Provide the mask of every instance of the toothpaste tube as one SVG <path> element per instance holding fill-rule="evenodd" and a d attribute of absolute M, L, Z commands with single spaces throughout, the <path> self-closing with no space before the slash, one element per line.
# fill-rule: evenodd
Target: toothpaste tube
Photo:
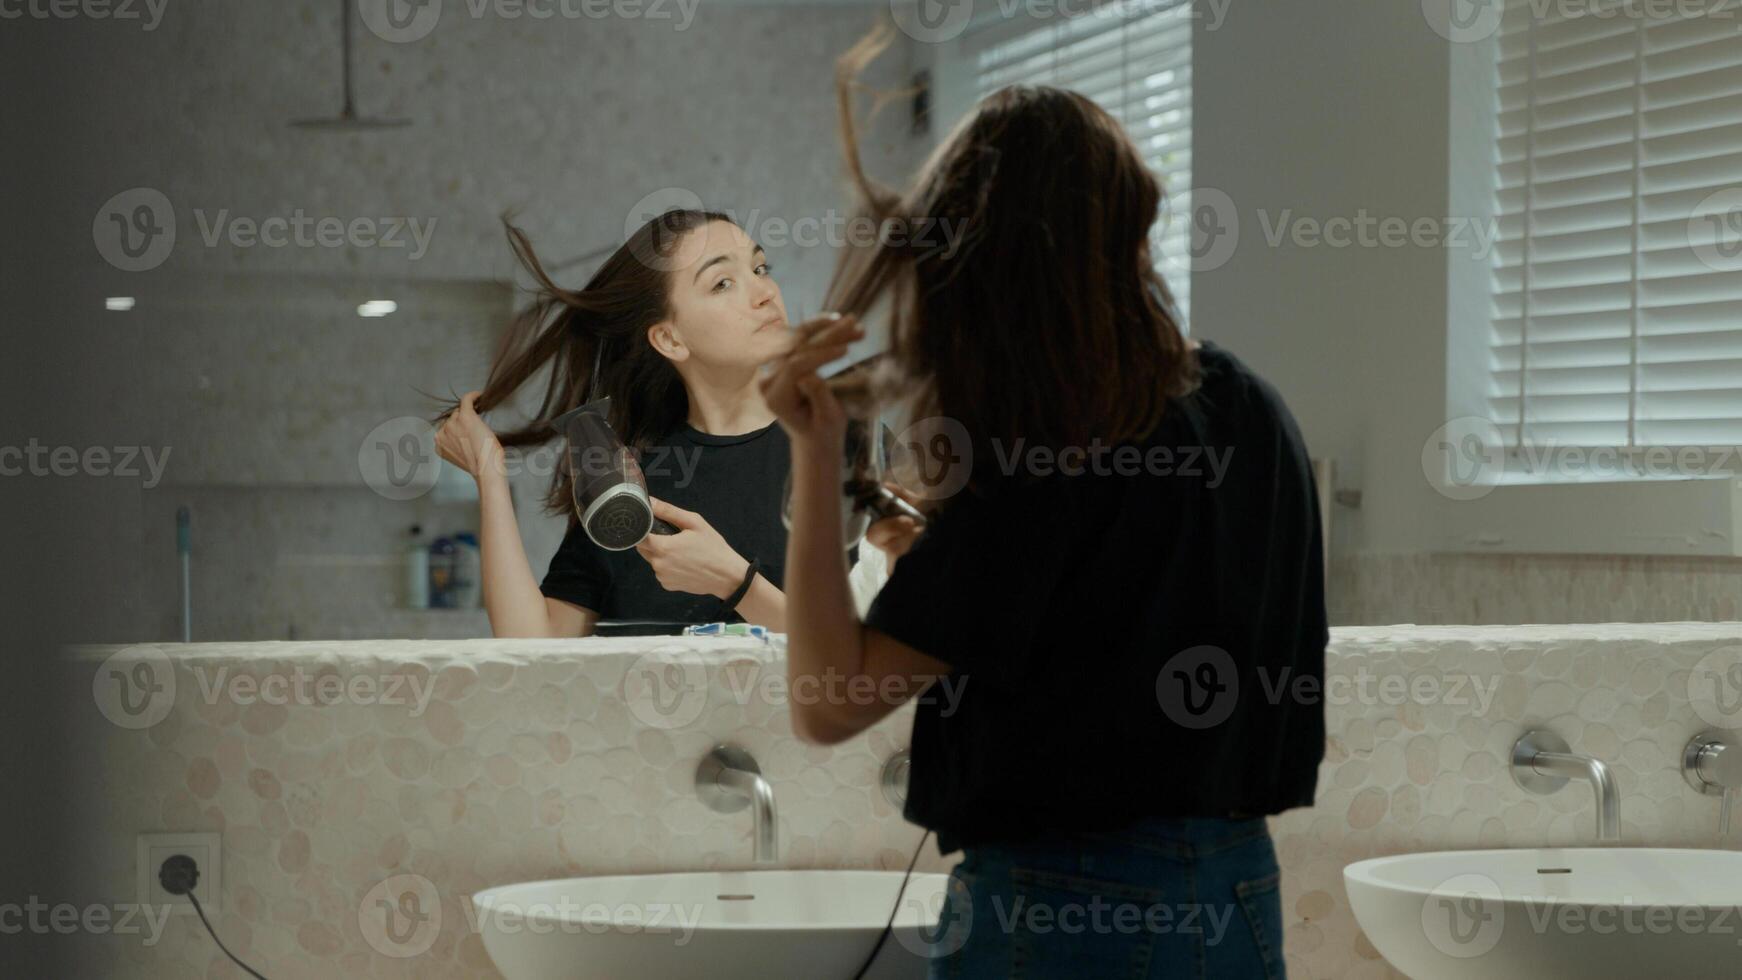
<path fill-rule="evenodd" d="M 683 635 L 690 636 L 745 636 L 758 638 L 767 641 L 769 636 L 769 630 L 764 626 L 745 623 L 714 622 L 710 623 L 689 625 L 684 628 Z"/>

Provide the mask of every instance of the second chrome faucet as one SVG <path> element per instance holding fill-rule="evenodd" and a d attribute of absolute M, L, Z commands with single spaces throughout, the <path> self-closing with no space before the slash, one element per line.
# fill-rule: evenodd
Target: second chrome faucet
<path fill-rule="evenodd" d="M 698 765 L 695 781 L 698 796 L 705 805 L 717 812 L 734 813 L 748 806 L 753 806 L 754 861 L 759 864 L 777 862 L 776 811 L 772 788 L 749 753 L 735 746 L 722 744 L 716 746 Z"/>
<path fill-rule="evenodd" d="M 1742 748 L 1736 747 L 1730 736 L 1720 732 L 1706 732 L 1693 737 L 1684 750 L 1682 772 L 1688 783 L 1704 795 L 1720 796 L 1719 837 L 1729 836 L 1733 804 L 1742 787 Z"/>
<path fill-rule="evenodd" d="M 1605 763 L 1591 756 L 1572 753 L 1566 741 L 1548 730 L 1527 731 L 1514 745 L 1511 760 L 1513 778 L 1522 789 L 1535 794 L 1551 794 L 1563 788 L 1572 777 L 1591 783 L 1597 802 L 1596 829 L 1599 842 L 1620 842 L 1620 826 L 1618 790 L 1612 771 Z"/>

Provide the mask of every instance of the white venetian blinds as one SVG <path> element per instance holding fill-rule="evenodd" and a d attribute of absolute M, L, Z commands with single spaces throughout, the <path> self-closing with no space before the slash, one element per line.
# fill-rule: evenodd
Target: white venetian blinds
<path fill-rule="evenodd" d="M 1742 12 L 1734 0 L 1706 0 L 1704 16 L 1673 15 L 1676 5 L 1589 3 L 1576 7 L 1539 0 L 1512 1 L 1502 23 L 1500 40 L 1497 213 L 1500 235 L 1495 262 L 1489 405 L 1509 444 L 1602 447 L 1742 445 Z"/>
<path fill-rule="evenodd" d="M 1012 37 L 998 31 L 996 40 L 976 36 L 974 61 L 977 97 L 1009 84 L 1044 84 L 1070 89 L 1089 97 L 1122 123 L 1162 183 L 1167 199 L 1152 240 L 1158 267 L 1178 301 L 1182 318 L 1188 317 L 1190 300 L 1189 235 L 1192 118 L 1191 73 L 1192 7 L 1186 0 L 1110 0 L 1073 17 L 1058 16 L 1034 26 L 1023 25 Z"/>

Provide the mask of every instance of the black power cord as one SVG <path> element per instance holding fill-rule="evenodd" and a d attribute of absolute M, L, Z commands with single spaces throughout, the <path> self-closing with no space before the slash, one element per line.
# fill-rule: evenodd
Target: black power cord
<path fill-rule="evenodd" d="M 267 979 L 244 963 L 222 943 L 205 914 L 194 892 L 199 876 L 198 863 L 186 855 L 176 854 L 166 859 L 160 867 L 159 876 L 160 884 L 168 894 L 185 896 L 192 904 L 201 921 L 219 948 L 239 967 L 257 980 Z"/>
<path fill-rule="evenodd" d="M 927 829 L 915 850 L 907 868 L 888 920 L 876 943 L 863 963 L 854 976 L 854 980 L 863 980 L 890 934 L 909 880 L 926 842 L 931 834 L 931 830 Z"/>
<path fill-rule="evenodd" d="M 199 876 L 198 864 L 187 855 L 176 854 L 165 860 L 159 871 L 160 884 L 168 894 L 186 896 L 216 945 L 239 967 L 257 980 L 267 979 L 243 962 L 223 944 L 207 918 L 194 892 Z M 907 867 L 888 920 L 877 941 L 854 976 L 854 980 L 863 980 L 891 933 L 914 868 L 932 831 L 928 829 L 922 836 Z"/>

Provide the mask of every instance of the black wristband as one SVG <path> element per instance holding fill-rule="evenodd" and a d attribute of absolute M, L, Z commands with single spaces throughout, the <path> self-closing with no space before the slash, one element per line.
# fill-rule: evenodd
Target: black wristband
<path fill-rule="evenodd" d="M 744 578 L 735 591 L 724 600 L 724 608 L 729 611 L 734 609 L 747 593 L 759 571 L 759 560 L 753 557 L 749 562 Z"/>

